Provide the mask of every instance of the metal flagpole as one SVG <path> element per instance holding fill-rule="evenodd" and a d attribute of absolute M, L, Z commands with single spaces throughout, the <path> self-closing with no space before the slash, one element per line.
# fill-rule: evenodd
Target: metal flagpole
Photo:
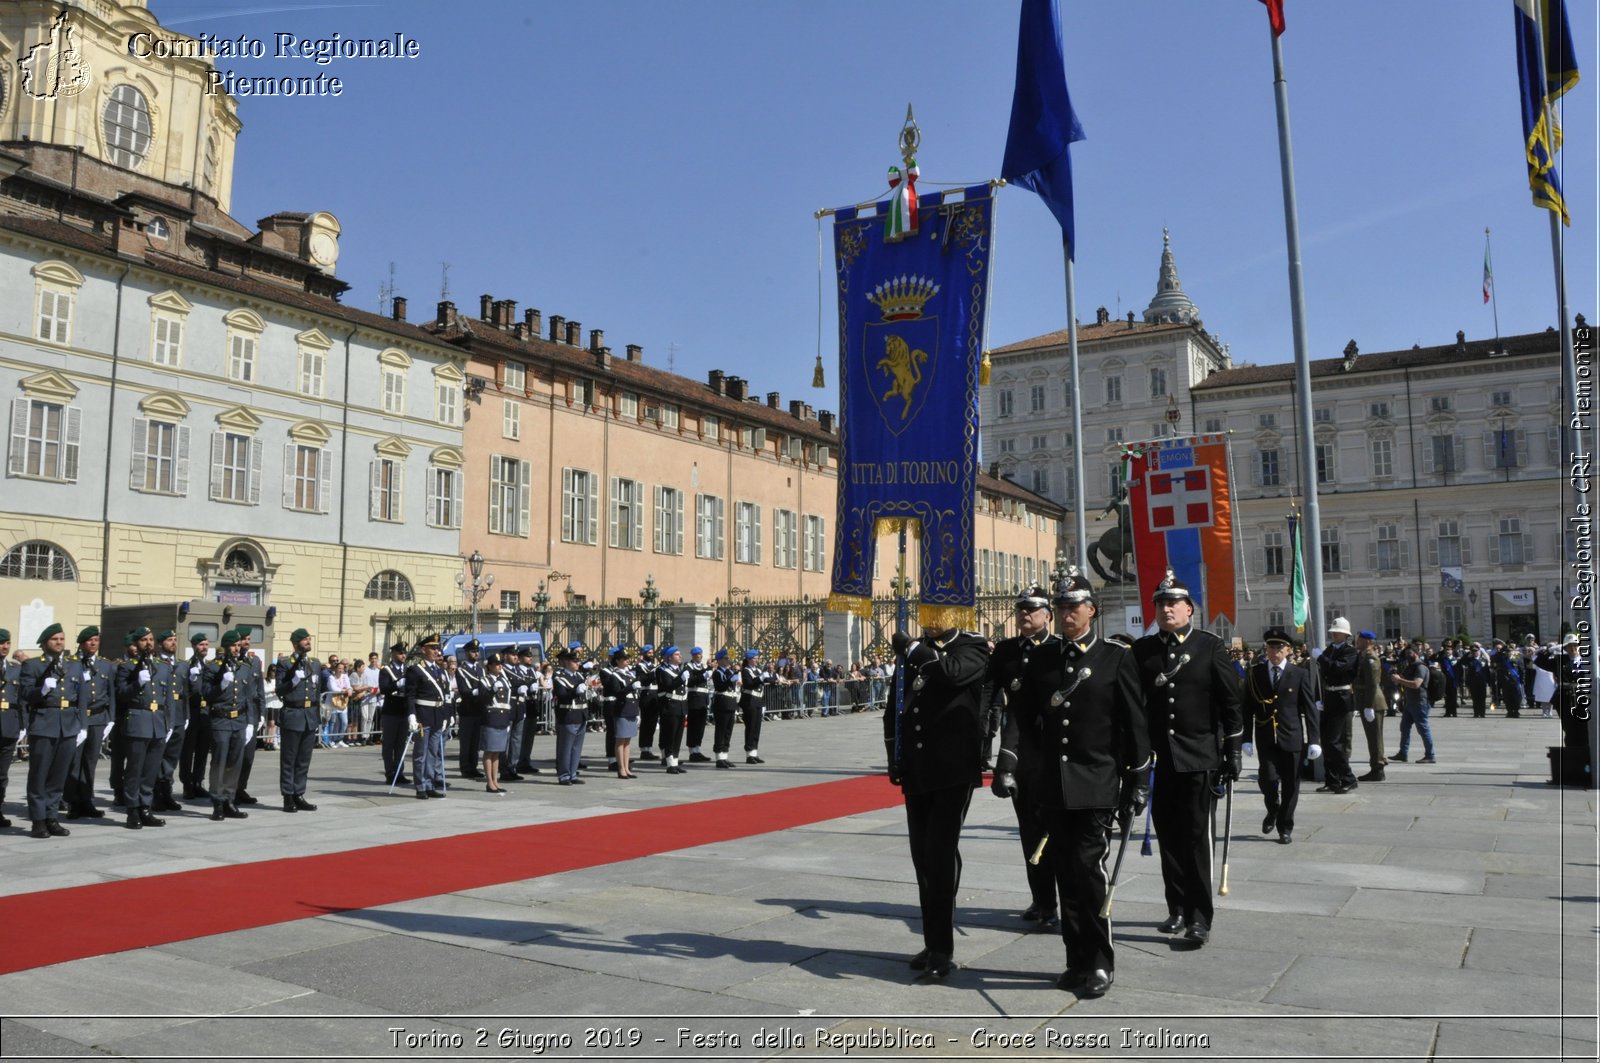
<path fill-rule="evenodd" d="M 1063 243 L 1068 341 L 1069 370 L 1073 399 L 1072 407 L 1074 482 L 1074 530 L 1076 542 L 1076 562 L 1081 573 L 1090 571 L 1087 552 L 1086 505 L 1087 485 L 1085 481 L 1084 448 L 1082 417 L 1083 396 L 1081 392 L 1076 311 L 1075 306 L 1075 275 L 1072 250 L 1063 231 Z"/>
<path fill-rule="evenodd" d="M 1283 70 L 1281 38 L 1274 33 L 1272 40 L 1275 92 L 1287 244 L 1293 339 L 1296 370 L 1296 413 L 1301 446 L 1300 461 L 1303 492 L 1306 500 L 1302 540 L 1310 543 L 1311 549 L 1302 551 L 1306 574 L 1308 615 L 1306 638 L 1310 646 L 1320 649 L 1325 643 L 1322 591 L 1321 543 L 1308 343 L 1305 321 L 1302 264 L 1288 112 L 1287 88 Z"/>
<path fill-rule="evenodd" d="M 1485 231 L 1486 242 L 1485 247 L 1485 272 L 1486 290 L 1492 309 L 1494 328 L 1495 350 L 1499 351 L 1501 346 L 1498 322 L 1497 291 L 1493 282 L 1492 265 L 1490 250 L 1490 229 L 1486 226 Z"/>

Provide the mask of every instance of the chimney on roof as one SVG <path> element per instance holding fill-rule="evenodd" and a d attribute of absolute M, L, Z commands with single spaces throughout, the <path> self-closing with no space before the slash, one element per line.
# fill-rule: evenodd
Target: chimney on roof
<path fill-rule="evenodd" d="M 767 404 L 769 408 L 776 410 L 781 409 L 781 397 L 779 392 L 774 391 L 767 393 Z"/>
<path fill-rule="evenodd" d="M 542 326 L 540 310 L 529 308 L 524 311 L 524 322 L 526 335 L 530 338 L 538 337 Z"/>
<path fill-rule="evenodd" d="M 642 363 L 642 346 L 635 344 L 628 344 L 626 348 L 627 361 L 634 363 Z"/>
<path fill-rule="evenodd" d="M 549 321 L 550 322 L 549 337 L 551 342 L 559 344 L 565 342 L 565 319 L 560 315 L 551 314 Z"/>
<path fill-rule="evenodd" d="M 493 306 L 493 297 L 489 294 L 484 294 L 480 296 L 480 312 L 479 317 L 484 320 L 492 322 Z"/>
<path fill-rule="evenodd" d="M 804 419 L 806 410 L 803 400 L 790 400 L 789 405 L 789 409 L 790 415 L 798 419 Z"/>
<path fill-rule="evenodd" d="M 1000 465 L 998 461 L 990 463 L 989 475 L 995 479 L 1001 479 L 1000 469 Z"/>
<path fill-rule="evenodd" d="M 451 301 L 445 300 L 437 303 L 436 322 L 437 327 L 446 327 L 454 324 L 456 317 L 456 305 Z"/>
<path fill-rule="evenodd" d="M 610 371 L 612 358 L 610 347 L 593 347 L 591 350 L 596 367 L 604 371 Z"/>
<path fill-rule="evenodd" d="M 721 396 L 726 394 L 726 380 L 724 372 L 719 369 L 712 369 L 708 375 L 708 385 L 717 395 Z"/>
<path fill-rule="evenodd" d="M 1106 325 L 1109 321 L 1109 310 L 1104 306 L 1099 306 L 1096 312 L 1096 325 Z"/>
<path fill-rule="evenodd" d="M 748 394 L 747 382 L 743 377 L 729 376 L 726 380 L 726 393 L 728 397 L 738 401 L 744 401 Z"/>
<path fill-rule="evenodd" d="M 832 411 L 823 410 L 818 412 L 818 419 L 819 427 L 825 432 L 831 434 L 834 432 L 835 416 Z"/>
<path fill-rule="evenodd" d="M 502 318 L 499 324 L 501 328 L 509 330 L 513 326 L 517 304 L 516 300 L 511 299 L 507 299 L 502 301 Z"/>
<path fill-rule="evenodd" d="M 407 301 L 405 297 L 396 296 L 392 298 L 392 316 L 394 320 L 402 322 L 406 321 L 406 317 Z"/>
<path fill-rule="evenodd" d="M 603 341 L 604 337 L 603 330 L 597 329 L 590 329 L 590 350 L 598 350 L 605 346 Z"/>
<path fill-rule="evenodd" d="M 1126 321 L 1128 329 L 1133 329 L 1135 322 L 1135 316 L 1134 312 L 1130 310 L 1127 315 Z"/>
<path fill-rule="evenodd" d="M 581 323 L 575 320 L 567 322 L 566 342 L 569 346 L 578 347 L 582 347 L 582 330 Z"/>

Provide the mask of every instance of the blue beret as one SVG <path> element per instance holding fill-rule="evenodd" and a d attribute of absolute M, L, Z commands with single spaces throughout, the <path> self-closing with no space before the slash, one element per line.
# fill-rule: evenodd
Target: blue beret
<path fill-rule="evenodd" d="M 568 643 L 568 648 L 575 651 L 581 648 L 583 644 L 581 640 L 573 640 Z"/>
<path fill-rule="evenodd" d="M 718 649 L 714 655 L 714 660 L 724 660 L 728 659 L 729 655 L 726 649 Z"/>
<path fill-rule="evenodd" d="M 641 653 L 650 653 L 654 652 L 655 648 L 653 644 L 647 644 L 640 648 Z"/>
<path fill-rule="evenodd" d="M 700 655 L 704 653 L 703 647 L 698 646 L 694 646 L 691 650 L 691 655 Z"/>
<path fill-rule="evenodd" d="M 1376 641 L 1377 637 L 1374 632 L 1367 630 L 1362 630 L 1358 632 L 1358 637 Z"/>
<path fill-rule="evenodd" d="M 759 651 L 754 649 L 747 649 L 744 654 L 744 659 L 748 660 L 756 658 L 759 656 Z"/>
<path fill-rule="evenodd" d="M 675 653 L 679 652 L 679 648 L 675 645 L 668 645 L 663 648 L 661 652 L 663 657 L 670 657 Z"/>

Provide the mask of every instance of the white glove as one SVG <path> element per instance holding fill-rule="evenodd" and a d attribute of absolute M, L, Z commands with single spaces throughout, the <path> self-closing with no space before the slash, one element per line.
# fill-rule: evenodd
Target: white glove
<path fill-rule="evenodd" d="M 197 666 L 192 666 L 189 671 L 191 678 L 197 678 L 200 673 L 200 668 Z"/>
<path fill-rule="evenodd" d="M 1365 721 L 1369 723 L 1375 721 L 1375 712 L 1373 708 L 1369 707 L 1362 710 L 1362 716 Z"/>
<path fill-rule="evenodd" d="M 1321 700 L 1317 700 L 1314 704 L 1315 710 L 1320 714 L 1323 710 L 1323 703 Z"/>
<path fill-rule="evenodd" d="M 405 686 L 405 680 L 403 677 L 396 681 L 395 686 L 397 690 L 403 690 Z"/>
<path fill-rule="evenodd" d="M 247 724 L 244 734 L 244 742 L 247 745 L 253 740 L 255 729 L 253 724 Z"/>
<path fill-rule="evenodd" d="M 305 672 L 302 670 L 297 670 L 292 677 L 296 680 L 303 680 L 305 677 Z"/>
<path fill-rule="evenodd" d="M 223 673 L 221 686 L 228 687 L 232 685 L 233 679 L 233 671 L 227 671 Z"/>
<path fill-rule="evenodd" d="M 1319 759 L 1322 754 L 1322 749 L 1320 745 L 1313 743 L 1307 747 L 1306 755 L 1308 761 L 1313 761 Z"/>
<path fill-rule="evenodd" d="M 408 716 L 408 727 L 411 732 L 416 732 L 420 729 L 417 717 L 413 714 Z"/>
<path fill-rule="evenodd" d="M 141 669 L 138 675 L 138 681 L 142 684 L 149 684 L 151 677 L 148 669 Z"/>
<path fill-rule="evenodd" d="M 164 740 L 166 742 L 170 742 L 177 728 L 169 728 L 169 729 Z"/>
<path fill-rule="evenodd" d="M 45 691 L 50 691 L 55 689 L 57 684 L 56 678 L 52 677 L 47 677 L 43 679 L 42 688 Z"/>
<path fill-rule="evenodd" d="M 115 719 L 111 717 L 108 721 L 102 734 L 102 742 L 108 742 L 115 725 Z"/>
<path fill-rule="evenodd" d="M 87 732 L 85 729 L 81 729 L 75 736 L 75 746 L 80 746 L 87 740 Z"/>
<path fill-rule="evenodd" d="M 528 694 L 528 689 L 526 685 L 522 685 L 517 688 L 517 693 L 519 697 L 524 697 Z"/>
<path fill-rule="evenodd" d="M 1241 749 L 1242 754 L 1247 757 L 1254 756 L 1255 751 L 1253 743 L 1247 741 L 1242 744 Z"/>

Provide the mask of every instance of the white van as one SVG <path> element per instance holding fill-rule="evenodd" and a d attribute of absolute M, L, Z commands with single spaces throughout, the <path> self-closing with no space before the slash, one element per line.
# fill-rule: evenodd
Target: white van
<path fill-rule="evenodd" d="M 542 638 L 539 633 L 526 631 L 509 631 L 505 632 L 488 632 L 477 635 L 485 659 L 492 653 L 499 653 L 503 658 L 508 652 L 513 652 L 524 646 L 532 646 L 536 664 L 544 660 Z M 444 656 L 455 656 L 461 660 L 464 646 L 473 639 L 473 635 L 464 633 L 451 636 L 443 644 L 442 651 Z"/>

